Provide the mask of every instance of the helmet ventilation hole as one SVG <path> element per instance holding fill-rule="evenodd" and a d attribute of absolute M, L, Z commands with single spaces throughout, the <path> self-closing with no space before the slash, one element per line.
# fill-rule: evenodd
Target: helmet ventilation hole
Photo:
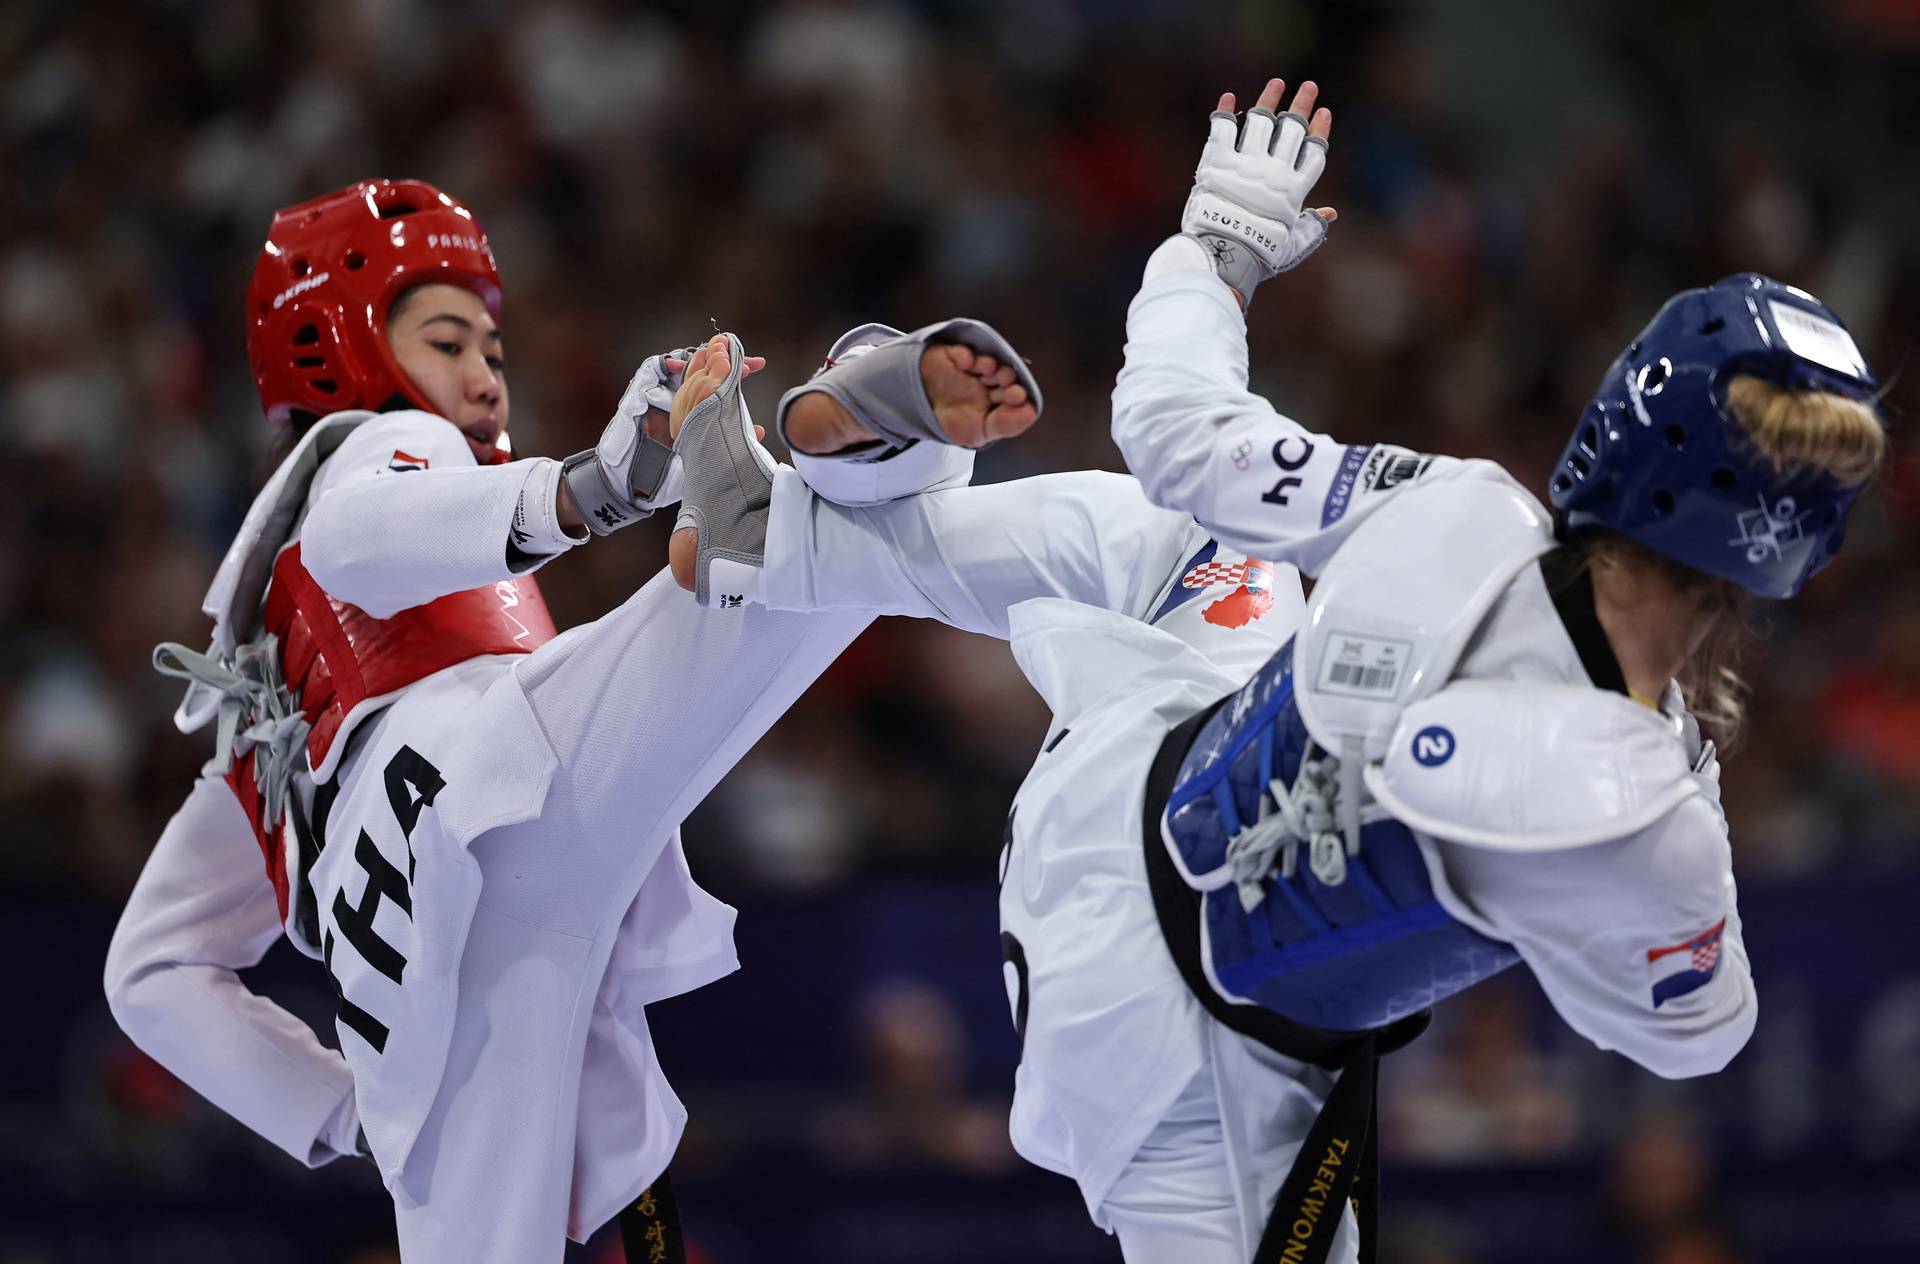
<path fill-rule="evenodd" d="M 1676 450 L 1683 450 L 1685 446 L 1686 432 L 1684 428 L 1677 424 L 1670 424 L 1665 428 L 1664 435 L 1667 445 Z"/>
<path fill-rule="evenodd" d="M 366 260 L 364 254 L 357 250 L 350 250 L 345 257 L 345 266 L 352 271 L 356 271 L 364 267 Z"/>
<path fill-rule="evenodd" d="M 1671 493 L 1663 488 L 1653 492 L 1651 499 L 1656 516 L 1665 517 L 1671 514 L 1674 510 L 1676 501 Z"/>
<path fill-rule="evenodd" d="M 1575 454 L 1569 458 L 1569 463 L 1576 473 L 1583 478 L 1591 473 L 1591 465 L 1582 455 Z"/>
<path fill-rule="evenodd" d="M 1580 449 L 1589 456 L 1598 456 L 1599 433 L 1598 428 L 1593 422 L 1589 421 L 1582 427 L 1579 437 Z"/>
<path fill-rule="evenodd" d="M 1570 490 L 1572 484 L 1571 479 L 1563 472 L 1553 480 L 1552 489 L 1556 494 L 1563 494 Z"/>
<path fill-rule="evenodd" d="M 1724 328 L 1725 323 L 1724 318 L 1715 315 L 1702 324 L 1699 331 L 1700 335 L 1710 335 L 1718 332 Z"/>
<path fill-rule="evenodd" d="M 295 333 L 292 339 L 293 345 L 316 345 L 319 341 L 319 332 L 316 325 L 309 323 L 301 326 Z"/>
<path fill-rule="evenodd" d="M 325 364 L 324 356 L 297 356 L 293 362 L 297 368 L 322 368 Z"/>
<path fill-rule="evenodd" d="M 1713 487 L 1719 490 L 1730 490 L 1736 481 L 1736 477 L 1733 471 L 1726 467 L 1716 467 L 1711 471 L 1710 480 Z"/>
<path fill-rule="evenodd" d="M 379 210 L 379 219 L 390 219 L 416 213 L 418 208 L 412 204 L 401 202 L 382 206 Z"/>
<path fill-rule="evenodd" d="M 311 270 L 311 263 L 304 257 L 297 257 L 292 260 L 290 265 L 292 273 L 296 278 L 306 277 Z"/>
<path fill-rule="evenodd" d="M 316 389 L 326 394 L 332 395 L 338 391 L 337 383 L 331 379 L 315 379 L 310 384 Z"/>

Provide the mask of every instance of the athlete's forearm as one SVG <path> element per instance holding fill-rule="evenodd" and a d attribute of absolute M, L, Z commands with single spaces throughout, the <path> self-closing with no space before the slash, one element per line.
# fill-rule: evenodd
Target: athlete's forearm
<path fill-rule="evenodd" d="M 133 1043 L 214 1104 L 303 1163 L 322 1164 L 351 1147 L 352 1081 L 342 1056 L 322 1046 L 306 1023 L 248 989 L 236 971 L 255 964 L 280 933 L 277 907 L 239 803 L 221 780 L 203 777 L 168 825 L 148 861 L 112 939 L 103 980 L 111 1011 Z"/>
<path fill-rule="evenodd" d="M 1349 446 L 1307 429 L 1247 389 L 1246 329 L 1243 316 L 1230 291 L 1207 267 L 1186 265 L 1176 252 L 1170 265 L 1159 253 L 1129 311 L 1126 359 L 1114 389 L 1112 427 L 1116 442 L 1153 503 L 1190 514 L 1226 544 L 1267 560 L 1291 562 L 1307 573 L 1316 573 L 1356 523 L 1380 501 L 1379 493 L 1409 481 L 1439 460 L 1390 446 Z M 1161 252 L 1190 242 L 1175 238 Z"/>
<path fill-rule="evenodd" d="M 301 530 L 302 561 L 327 594 L 382 618 L 452 593 L 510 579 L 555 556 L 555 531 L 565 526 L 553 512 L 558 463 L 546 457 L 496 466 L 440 469 L 353 479 L 328 489 L 317 498 Z"/>

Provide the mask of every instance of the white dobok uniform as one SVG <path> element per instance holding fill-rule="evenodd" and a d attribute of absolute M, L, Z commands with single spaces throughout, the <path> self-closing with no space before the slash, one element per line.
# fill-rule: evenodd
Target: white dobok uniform
<path fill-rule="evenodd" d="M 1113 398 L 1115 435 L 1144 480 L 1086 472 L 935 492 L 869 510 L 824 502 L 790 473 L 777 480 L 762 597 L 776 609 L 916 615 L 1003 638 L 1055 716 L 1044 746 L 1015 800 L 1000 896 L 1009 996 L 1023 1039 L 1010 1132 L 1023 1157 L 1075 1179 L 1097 1224 L 1117 1233 L 1129 1261 L 1221 1264 L 1250 1258 L 1277 1192 L 1334 1080 L 1328 1072 L 1281 1056 L 1213 1020 L 1186 986 L 1166 949 L 1147 885 L 1142 832 L 1146 773 L 1168 729 L 1235 690 L 1302 625 L 1303 605 L 1296 565 L 1329 581 L 1337 548 L 1362 524 L 1429 485 L 1467 487 L 1467 503 L 1526 495 L 1498 467 L 1383 448 L 1347 448 L 1301 427 L 1246 390 L 1245 324 L 1236 303 L 1212 273 L 1192 270 L 1149 281 L 1130 310 L 1127 361 Z M 1439 900 L 1456 919 L 1517 949 L 1563 1017 L 1585 1037 L 1669 1077 L 1719 1069 L 1749 1038 L 1756 1014 L 1714 774 L 1673 690 L 1661 714 L 1593 686 L 1537 566 L 1528 562 L 1482 599 L 1483 612 L 1451 673 L 1454 680 L 1540 684 L 1589 701 L 1579 713 L 1604 742 L 1625 731 L 1681 761 L 1683 786 L 1629 831 L 1548 853 L 1502 837 L 1482 846 L 1440 821 L 1418 837 Z M 1652 986 L 1671 954 L 1722 923 L 1709 980 L 1655 1006 Z M 1382 522 L 1366 555 L 1375 562 L 1444 528 L 1410 513 Z M 1523 773 L 1542 773 L 1515 731 L 1471 734 L 1496 748 L 1460 762 L 1478 770 L 1511 759 Z M 1333 1258 L 1357 1256 L 1357 1231 L 1348 1209 Z M 1526 836 L 1538 802 L 1504 805 Z"/>
<path fill-rule="evenodd" d="M 386 1031 L 381 1050 L 342 1021 L 339 1053 L 325 1048 L 299 1020 L 246 988 L 235 972 L 257 962 L 283 928 L 259 850 L 236 796 L 217 776 L 202 776 L 163 833 L 135 889 L 111 946 L 105 982 L 113 1013 L 134 1041 L 196 1090 L 298 1160 L 316 1166 L 351 1150 L 359 1126 L 394 1201 L 402 1256 L 410 1264 L 519 1264 L 560 1259 L 566 1236 L 582 1241 L 657 1177 L 676 1148 L 686 1114 L 655 1062 L 644 1007 L 732 972 L 734 911 L 691 881 L 677 825 L 870 619 L 860 614 L 810 618 L 762 610 L 705 612 L 662 571 L 615 610 L 526 654 L 477 657 L 418 680 L 340 734 L 320 778 L 339 782 L 310 882 L 337 987 Z M 522 486 L 553 463 L 543 458 L 479 468 L 458 429 L 431 414 L 398 411 L 362 421 L 319 466 L 295 530 L 310 574 L 329 595 L 381 618 L 440 596 L 510 579 L 507 536 Z M 828 490 L 849 474 L 853 501 L 967 481 L 972 454 L 930 447 L 918 460 L 890 462 L 890 488 L 869 469 L 815 461 L 808 474 Z M 360 955 L 334 915 L 342 903 L 361 911 L 404 968 L 397 983 Z M 242 534 L 207 599 L 210 615 L 225 608 L 238 558 L 259 543 Z M 207 719 L 204 697 L 189 692 L 182 727 Z M 292 791 L 312 811 L 313 778 L 303 770 Z"/>

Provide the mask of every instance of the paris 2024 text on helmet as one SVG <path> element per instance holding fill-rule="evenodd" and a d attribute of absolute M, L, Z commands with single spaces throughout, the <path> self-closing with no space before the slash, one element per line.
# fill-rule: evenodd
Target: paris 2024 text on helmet
<path fill-rule="evenodd" d="M 497 322 L 500 309 L 500 283 L 492 251 L 479 223 L 462 203 L 422 181 L 368 180 L 277 212 L 254 270 L 248 293 L 248 353 L 266 416 L 276 425 L 287 425 L 298 413 L 313 418 L 345 409 L 408 406 L 434 410 L 395 361 L 385 327 L 394 302 L 408 289 L 431 282 L 458 285 L 477 293 Z"/>

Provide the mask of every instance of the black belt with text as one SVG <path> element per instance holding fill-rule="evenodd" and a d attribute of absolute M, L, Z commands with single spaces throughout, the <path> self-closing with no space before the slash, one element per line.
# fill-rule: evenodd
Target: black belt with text
<path fill-rule="evenodd" d="M 1144 819 L 1145 855 L 1150 889 L 1163 936 L 1182 977 L 1210 1015 L 1225 1026 L 1288 1057 L 1338 1072 L 1337 1082 L 1315 1120 L 1277 1196 L 1251 1264 L 1323 1264 L 1337 1235 L 1343 1203 L 1352 1202 L 1360 1235 L 1360 1264 L 1374 1264 L 1378 1187 L 1376 1090 L 1379 1058 L 1407 1045 L 1427 1028 L 1432 1012 L 1424 1010 L 1382 1029 L 1358 1032 L 1335 1031 L 1301 1024 L 1263 1007 L 1234 1005 L 1221 998 L 1208 983 L 1200 956 L 1201 895 L 1181 880 L 1161 836 L 1160 817 L 1193 739 L 1226 698 L 1168 732 L 1147 777 Z"/>
<path fill-rule="evenodd" d="M 668 1173 L 664 1172 L 619 1214 L 618 1223 L 627 1264 L 687 1264 L 689 1258 L 676 1197 Z"/>

